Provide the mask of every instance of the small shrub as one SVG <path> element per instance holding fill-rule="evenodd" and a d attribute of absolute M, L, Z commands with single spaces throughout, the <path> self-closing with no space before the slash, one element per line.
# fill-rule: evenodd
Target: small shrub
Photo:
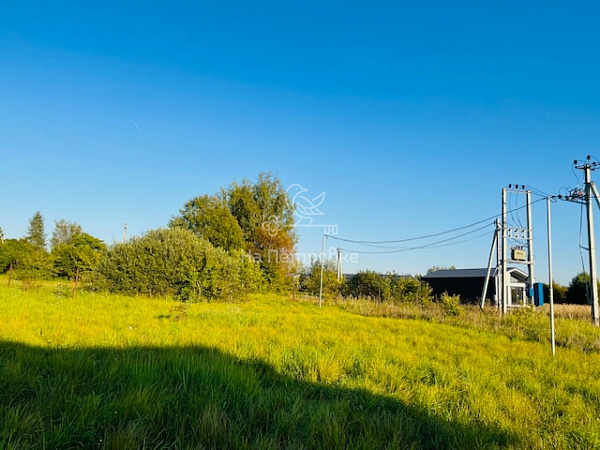
<path fill-rule="evenodd" d="M 56 284 L 52 292 L 52 294 L 56 297 L 65 298 L 71 296 L 73 291 L 72 287 L 65 283 L 60 283 Z"/>
<path fill-rule="evenodd" d="M 456 316 L 460 315 L 461 311 L 459 303 L 460 303 L 460 295 L 450 295 L 445 291 L 440 298 L 440 303 L 443 310 L 445 316 Z"/>

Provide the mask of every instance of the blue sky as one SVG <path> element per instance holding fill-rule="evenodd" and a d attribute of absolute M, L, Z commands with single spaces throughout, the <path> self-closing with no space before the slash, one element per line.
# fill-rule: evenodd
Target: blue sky
<path fill-rule="evenodd" d="M 259 2 L 33 2 L 8 0 L 0 4 L 0 165 L 4 189 L 0 201 L 0 224 L 7 237 L 22 237 L 35 210 L 43 212 L 49 234 L 56 219 L 79 221 L 84 230 L 109 242 L 120 239 L 125 221 L 130 235 L 165 225 L 186 200 L 269 169 L 286 184 L 299 183 L 316 196 L 325 190 L 322 223 L 338 224 L 340 237 L 363 240 L 402 239 L 458 227 L 500 213 L 500 190 L 510 183 L 526 184 L 552 194 L 581 183 L 581 171 L 572 171 L 572 160 L 600 154 L 600 88 L 599 5 L 595 2 Z M 345 267 L 349 272 L 365 268 L 423 274 L 431 265 L 484 266 L 492 239 L 490 234 L 460 245 L 385 255 L 359 255 L 358 263 Z M 563 284 L 582 268 L 579 247 L 580 206 L 563 202 L 553 205 L 555 276 Z M 539 278 L 547 277 L 545 204 L 534 204 L 534 252 Z M 299 252 L 320 252 L 322 229 L 300 229 Z"/>

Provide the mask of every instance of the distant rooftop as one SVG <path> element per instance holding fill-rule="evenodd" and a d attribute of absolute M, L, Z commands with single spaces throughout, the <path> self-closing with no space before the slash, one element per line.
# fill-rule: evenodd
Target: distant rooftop
<path fill-rule="evenodd" d="M 422 279 L 447 278 L 485 278 L 487 272 L 487 268 L 473 268 L 469 269 L 441 270 L 423 276 Z M 514 267 L 509 267 L 508 270 L 510 272 L 520 272 L 522 276 L 526 276 L 525 272 L 518 268 Z M 492 268 L 490 275 L 493 276 L 496 268 Z"/>
<path fill-rule="evenodd" d="M 440 270 L 431 273 L 423 276 L 422 279 L 433 278 L 484 278 L 487 272 L 487 268 L 473 268 L 471 269 Z"/>

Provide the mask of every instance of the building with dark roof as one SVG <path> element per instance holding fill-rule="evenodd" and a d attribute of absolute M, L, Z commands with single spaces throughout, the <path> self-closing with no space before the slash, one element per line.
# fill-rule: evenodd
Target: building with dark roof
<path fill-rule="evenodd" d="M 480 301 L 487 271 L 487 268 L 476 268 L 474 269 L 440 270 L 423 276 L 422 280 L 428 283 L 432 287 L 434 296 L 439 296 L 445 292 L 451 295 L 459 295 L 463 303 L 474 303 Z M 509 305 L 519 305 L 525 298 L 525 292 L 528 275 L 520 269 L 513 267 L 507 269 L 509 277 L 508 286 L 509 284 Z M 491 300 L 495 303 L 497 297 L 498 285 L 497 269 L 492 269 L 490 275 L 486 294 L 486 298 Z"/>

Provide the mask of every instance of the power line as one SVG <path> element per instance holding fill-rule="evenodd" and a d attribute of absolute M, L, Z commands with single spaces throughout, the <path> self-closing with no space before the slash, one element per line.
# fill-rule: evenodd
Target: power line
<path fill-rule="evenodd" d="M 489 232 L 484 233 L 468 239 L 456 242 L 446 243 L 458 238 L 475 233 L 495 224 L 493 222 L 482 227 L 457 236 L 428 244 L 418 246 L 399 249 L 383 251 L 367 251 L 342 248 L 340 249 L 345 251 L 360 254 L 390 254 L 423 249 L 436 248 L 440 248 L 467 242 L 489 235 Z"/>
<path fill-rule="evenodd" d="M 531 191 L 532 193 L 533 194 L 544 198 L 549 198 L 553 200 L 555 200 L 555 196 L 549 194 L 545 192 L 530 185 L 526 185 L 526 189 Z"/>
<path fill-rule="evenodd" d="M 327 235 L 328 238 L 340 241 L 357 244 L 390 244 L 406 242 L 430 238 L 439 236 L 470 228 L 500 217 L 502 214 L 497 214 L 475 222 L 471 223 L 467 225 L 436 233 L 403 239 L 379 241 L 357 240 L 348 239 L 330 235 Z M 507 212 L 509 212 L 524 209 L 528 205 L 524 205 Z M 546 198 L 541 198 L 531 203 L 532 205 L 545 199 Z"/>

